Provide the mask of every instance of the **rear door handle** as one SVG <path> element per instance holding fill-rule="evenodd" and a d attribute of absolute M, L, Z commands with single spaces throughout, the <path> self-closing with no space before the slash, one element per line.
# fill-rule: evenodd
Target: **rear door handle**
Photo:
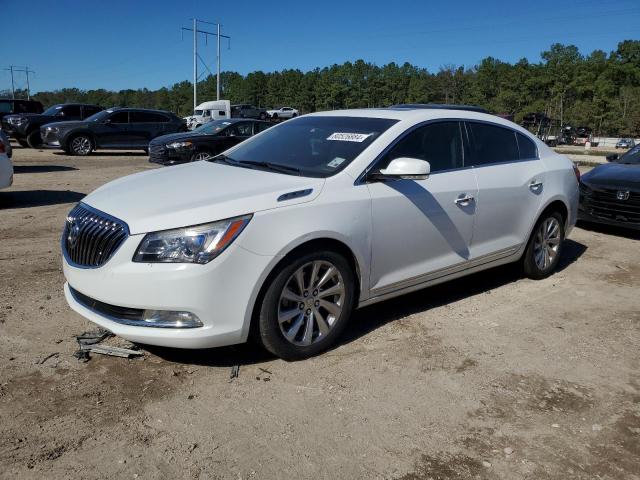
<path fill-rule="evenodd" d="M 474 200 L 474 196 L 462 194 L 465 195 L 460 197 L 455 200 L 455 204 L 461 206 L 467 206 Z"/>

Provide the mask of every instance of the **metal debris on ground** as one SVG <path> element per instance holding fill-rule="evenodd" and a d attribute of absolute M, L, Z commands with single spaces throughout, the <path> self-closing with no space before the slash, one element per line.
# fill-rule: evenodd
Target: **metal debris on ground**
<path fill-rule="evenodd" d="M 90 361 L 90 352 L 103 355 L 116 356 L 124 358 L 130 358 L 144 355 L 144 352 L 131 348 L 125 348 L 113 346 L 101 345 L 99 344 L 108 338 L 114 336 L 111 332 L 105 329 L 100 328 L 94 331 L 88 331 L 76 336 L 77 341 L 80 349 L 74 353 L 75 357 L 84 362 Z"/>
<path fill-rule="evenodd" d="M 36 364 L 38 364 L 42 365 L 43 364 L 48 360 L 54 357 L 55 357 L 59 356 L 59 352 L 55 352 L 45 357 Z"/>
<path fill-rule="evenodd" d="M 239 376 L 239 372 L 240 366 L 238 365 L 236 365 L 231 368 L 230 378 L 230 382 L 231 381 Z"/>

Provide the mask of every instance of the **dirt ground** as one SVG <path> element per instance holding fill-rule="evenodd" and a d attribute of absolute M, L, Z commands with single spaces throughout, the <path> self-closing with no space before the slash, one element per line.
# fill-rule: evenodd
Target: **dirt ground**
<path fill-rule="evenodd" d="M 317 358 L 295 363 L 286 363 L 248 346 L 201 351 L 146 349 L 144 358 L 131 360 L 95 355 L 85 364 L 72 357 L 77 346 L 73 336 L 94 327 L 68 308 L 63 297 L 59 240 L 65 216 L 75 202 L 104 182 L 151 167 L 143 153 L 114 153 L 75 158 L 49 151 L 14 150 L 15 180 L 13 188 L 0 192 L 0 478 L 111 478 L 277 479 L 281 478 L 502 479 L 640 479 L 640 262 L 638 234 L 600 227 L 576 228 L 568 239 L 559 271 L 544 282 L 522 279 L 512 267 L 502 267 L 357 311 L 341 345 Z M 230 381 L 230 370 L 239 364 L 239 376 Z"/>

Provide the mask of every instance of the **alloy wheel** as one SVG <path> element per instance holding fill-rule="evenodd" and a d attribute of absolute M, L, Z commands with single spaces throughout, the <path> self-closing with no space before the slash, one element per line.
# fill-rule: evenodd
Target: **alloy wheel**
<path fill-rule="evenodd" d="M 192 158 L 192 161 L 198 161 L 207 160 L 213 157 L 212 156 L 209 152 L 199 152 L 195 154 L 194 154 Z"/>
<path fill-rule="evenodd" d="M 71 143 L 71 150 L 75 153 L 79 155 L 87 155 L 91 150 L 91 141 L 86 136 L 80 136 L 73 139 Z"/>
<path fill-rule="evenodd" d="M 345 285 L 339 270 L 330 262 L 323 260 L 317 260 L 304 265 L 291 275 L 285 284 L 278 305 L 278 322 L 282 333 L 287 340 L 294 345 L 307 346 L 324 339 L 337 322 L 343 310 L 345 299 Z"/>
<path fill-rule="evenodd" d="M 558 254 L 561 240 L 561 231 L 560 224 L 557 218 L 553 217 L 549 217 L 541 224 L 535 236 L 534 243 L 534 259 L 537 267 L 543 271 L 548 269 L 554 262 Z"/>

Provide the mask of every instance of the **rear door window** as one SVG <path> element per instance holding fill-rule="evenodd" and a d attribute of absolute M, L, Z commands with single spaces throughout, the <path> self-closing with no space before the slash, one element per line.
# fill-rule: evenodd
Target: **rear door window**
<path fill-rule="evenodd" d="M 170 120 L 165 116 L 157 113 L 152 112 L 148 112 L 132 111 L 131 114 L 131 123 L 165 123 Z"/>
<path fill-rule="evenodd" d="M 535 143 L 524 135 L 520 133 L 516 133 L 516 135 L 519 151 L 519 158 L 522 160 L 537 159 L 538 157 L 537 149 Z"/>
<path fill-rule="evenodd" d="M 468 129 L 471 140 L 471 157 L 467 163 L 475 166 L 516 161 L 520 159 L 520 155 L 516 138 L 516 132 L 510 129 L 486 123 L 474 122 L 467 122 Z"/>

